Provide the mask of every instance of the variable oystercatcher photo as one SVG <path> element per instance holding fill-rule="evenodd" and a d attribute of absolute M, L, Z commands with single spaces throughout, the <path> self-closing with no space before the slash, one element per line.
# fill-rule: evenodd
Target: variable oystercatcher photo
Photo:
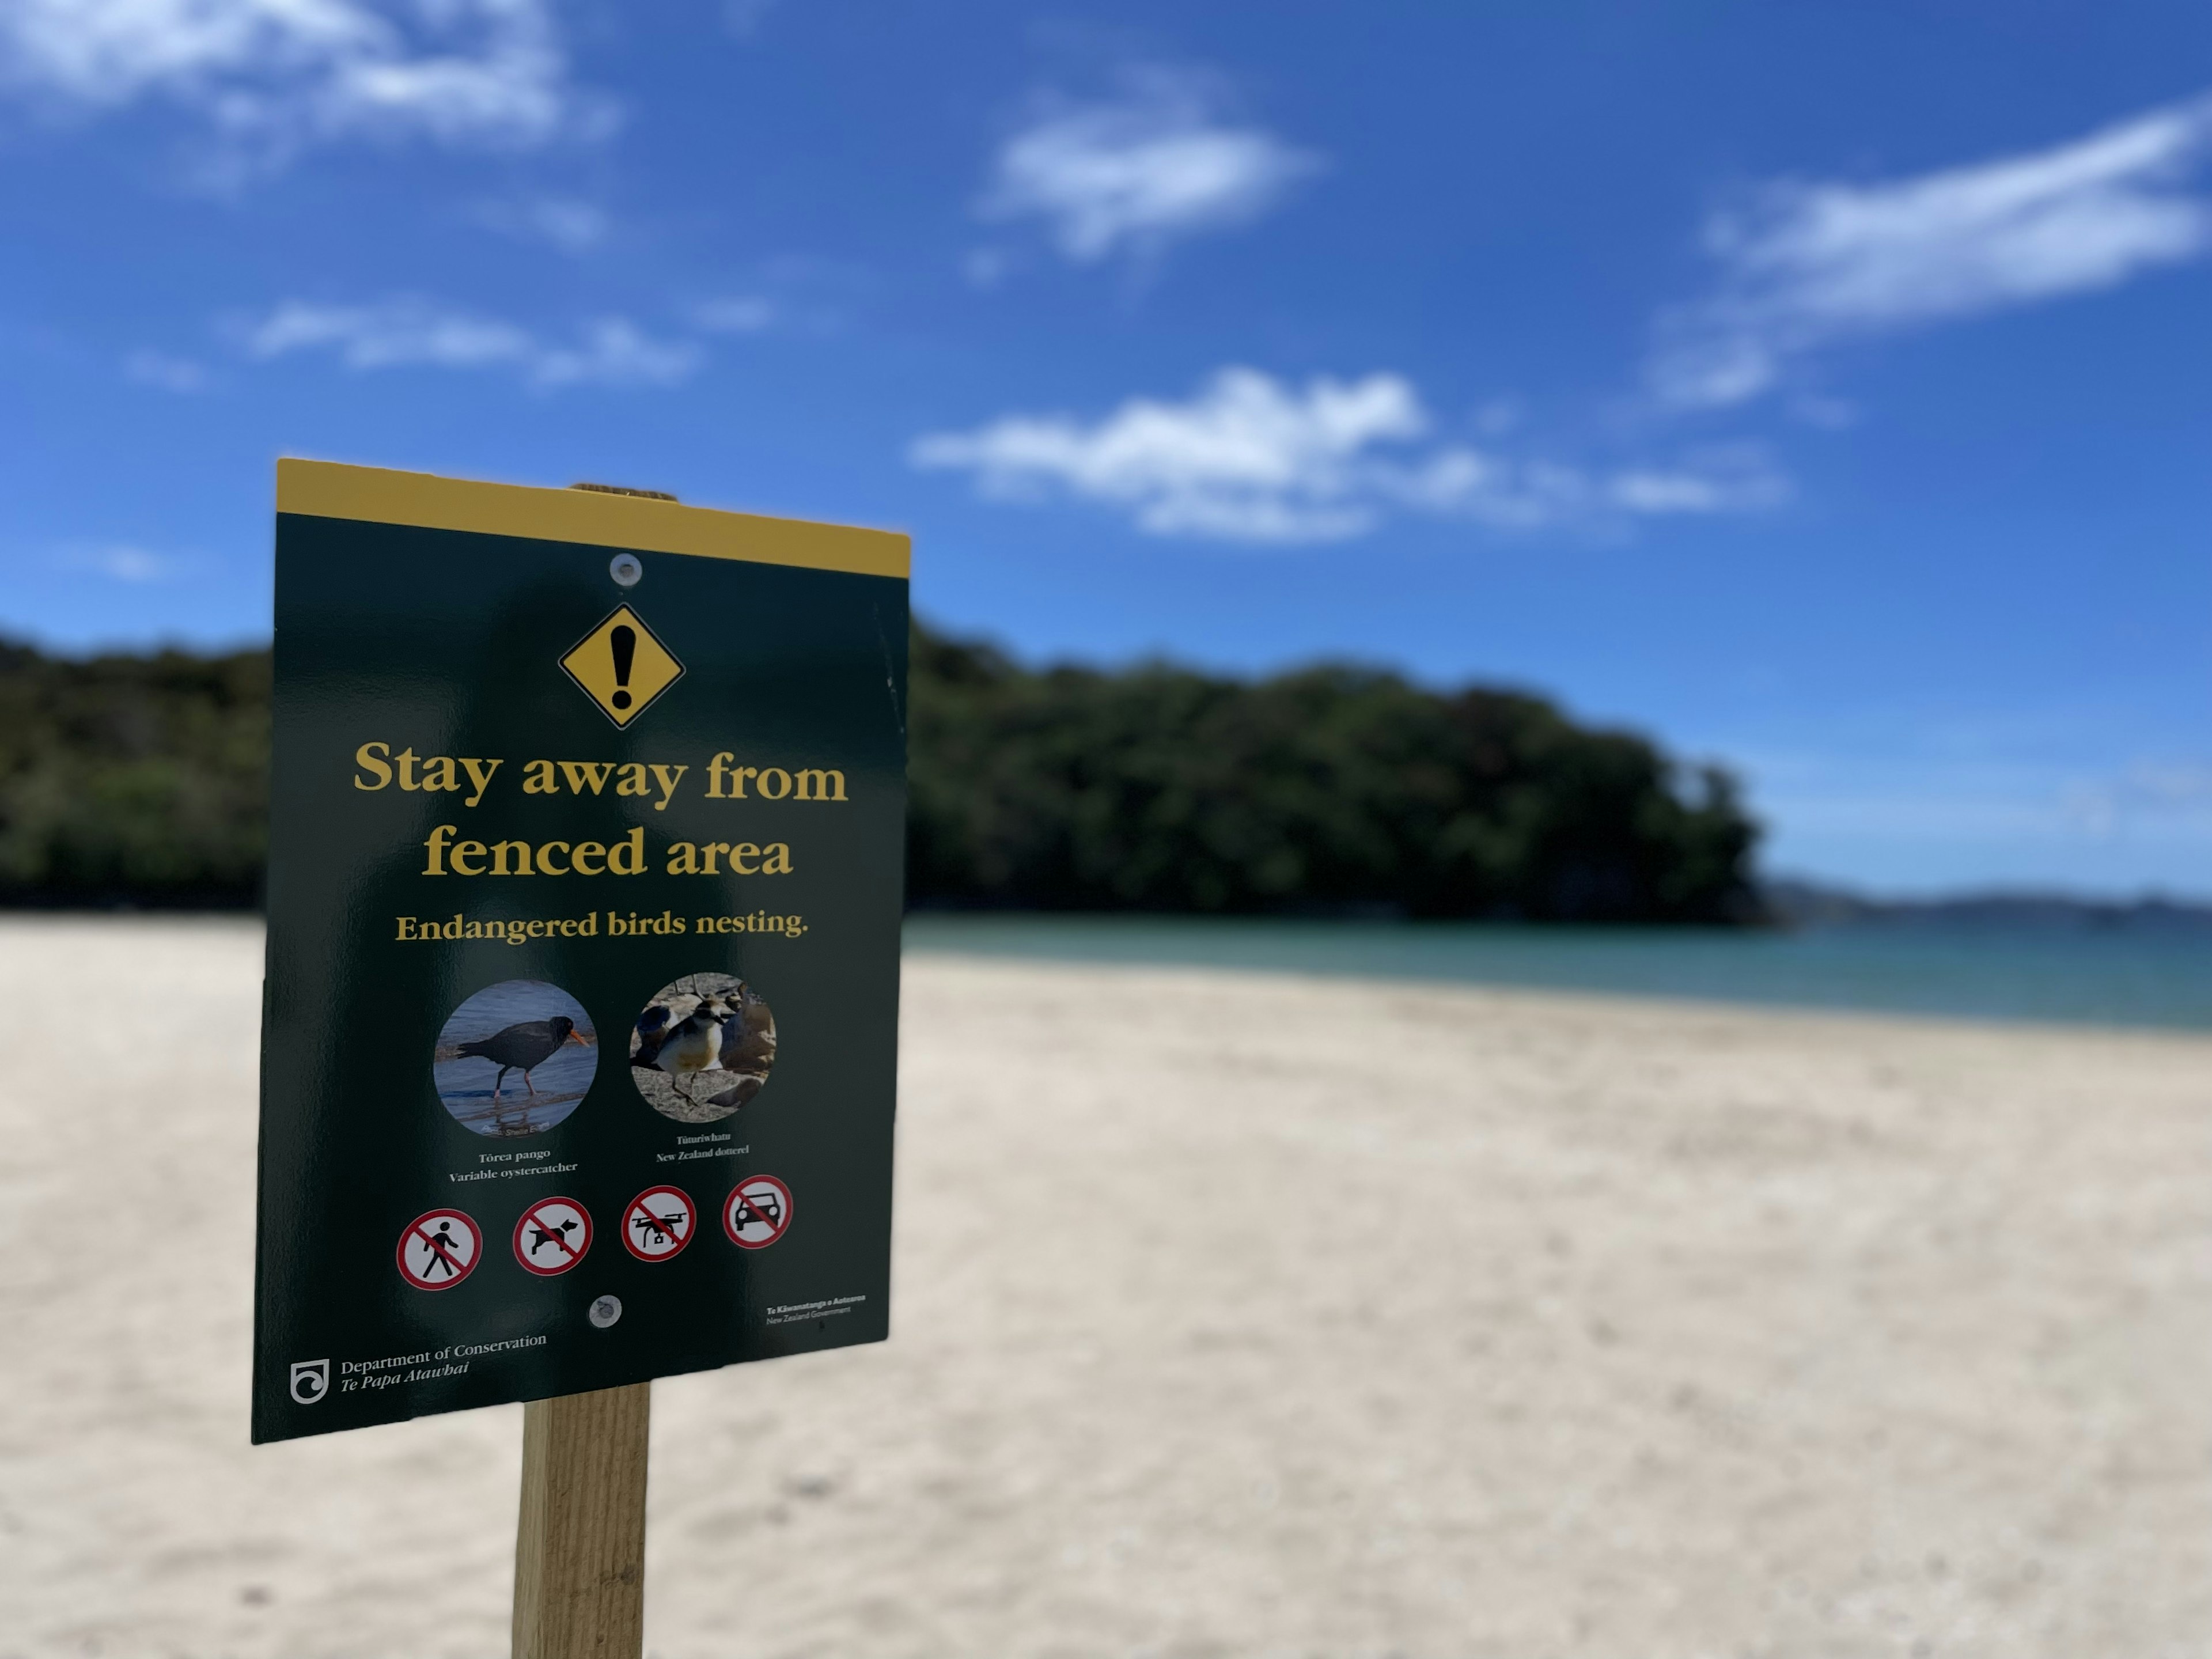
<path fill-rule="evenodd" d="M 754 988 L 738 976 L 722 973 L 700 973 L 684 976 L 660 989 L 641 1013 L 630 1037 L 630 1073 L 641 1093 L 653 1109 L 679 1121 L 697 1123 L 719 1120 L 745 1106 L 764 1086 L 776 1054 L 776 1028 L 769 1006 Z"/>
<path fill-rule="evenodd" d="M 591 1085 L 599 1061 L 596 1032 L 582 1005 L 560 988 L 545 981 L 509 980 L 477 990 L 457 1007 L 441 1030 L 433 1058 L 433 1078 L 440 1099 L 456 1121 L 477 1133 L 496 1137 L 528 1135 L 551 1127 L 573 1113 Z"/>

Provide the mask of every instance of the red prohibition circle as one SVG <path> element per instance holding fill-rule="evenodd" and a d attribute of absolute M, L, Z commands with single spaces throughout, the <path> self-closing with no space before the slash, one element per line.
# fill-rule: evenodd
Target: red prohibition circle
<path fill-rule="evenodd" d="M 625 1206 L 621 1237 L 625 1248 L 637 1259 L 650 1263 L 666 1261 L 682 1253 L 696 1231 L 696 1212 L 687 1193 L 669 1184 L 658 1184 L 640 1194 Z M 655 1232 L 675 1240 L 671 1248 L 655 1253 L 641 1247 L 638 1237 L 649 1237 Z M 675 1204 L 648 1206 L 650 1201 L 664 1198 L 673 1200 Z M 683 1212 L 680 1222 L 673 1218 L 677 1209 Z"/>
<path fill-rule="evenodd" d="M 538 1199 L 526 1206 L 518 1221 L 513 1237 L 513 1249 L 517 1261 L 526 1270 L 540 1277 L 552 1277 L 566 1273 L 579 1264 L 590 1248 L 593 1229 L 588 1212 L 578 1200 L 556 1196 Z M 549 1227 L 538 1220 L 541 1212 L 558 1205 L 573 1212 L 578 1221 L 558 1227 Z M 556 1261 L 550 1265 L 538 1260 L 525 1247 L 526 1235 L 534 1231 L 538 1236 L 528 1242 L 534 1247 L 550 1243 L 556 1253 Z M 569 1225 L 580 1225 L 581 1239 L 572 1243 L 567 1237 Z"/>
<path fill-rule="evenodd" d="M 483 1257 L 483 1233 L 472 1218 L 459 1210 L 440 1207 L 425 1212 L 403 1230 L 394 1255 L 402 1279 L 416 1288 L 431 1292 L 448 1289 L 467 1279 Z M 468 1237 L 467 1260 L 457 1262 L 449 1247 L 460 1242 L 452 1237 L 451 1224 L 457 1223 Z M 409 1263 L 410 1243 L 418 1244 L 428 1252 L 424 1267 L 420 1275 Z M 442 1267 L 447 1271 L 441 1275 L 436 1270 Z M 440 1224 L 434 1231 L 432 1224 Z"/>
<path fill-rule="evenodd" d="M 722 1206 L 721 1218 L 726 1236 L 741 1249 L 763 1249 L 779 1240 L 790 1226 L 793 1217 L 793 1198 L 788 1186 L 773 1176 L 754 1175 L 739 1181 Z M 765 1185 L 774 1188 L 781 1205 L 781 1218 L 772 1222 L 773 1231 L 765 1237 L 749 1241 L 741 1235 L 732 1219 L 742 1201 L 757 1214 L 760 1212 L 747 1197 L 747 1188 Z"/>

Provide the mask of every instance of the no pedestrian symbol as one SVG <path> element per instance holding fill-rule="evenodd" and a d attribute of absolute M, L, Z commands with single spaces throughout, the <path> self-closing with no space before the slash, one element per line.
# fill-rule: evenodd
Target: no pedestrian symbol
<path fill-rule="evenodd" d="M 723 1209 L 723 1224 L 729 1238 L 742 1249 L 757 1249 L 774 1243 L 789 1226 L 793 1210 L 792 1195 L 783 1182 L 772 1176 L 757 1176 L 742 1182 L 732 1193 Z"/>
<path fill-rule="evenodd" d="M 681 677 L 684 669 L 629 606 L 623 604 L 561 658 L 561 666 L 618 728 L 626 726 Z"/>
<path fill-rule="evenodd" d="M 680 1189 L 664 1185 L 651 1188 L 634 1199 L 626 1210 L 622 1236 L 624 1245 L 635 1258 L 650 1262 L 669 1260 L 685 1248 L 696 1228 L 696 1211 L 689 1197 Z"/>
<path fill-rule="evenodd" d="M 410 1285 L 428 1291 L 449 1288 L 465 1279 L 477 1263 L 482 1253 L 482 1234 L 472 1218 L 459 1211 L 442 1208 L 426 1212 L 410 1224 L 401 1236 L 396 1253 L 399 1273 Z"/>
<path fill-rule="evenodd" d="M 556 1197 L 538 1200 L 526 1208 L 517 1224 L 512 1242 L 517 1260 L 527 1272 L 548 1278 L 567 1272 L 582 1260 L 591 1243 L 592 1225 L 588 1212 L 574 1200 Z"/>

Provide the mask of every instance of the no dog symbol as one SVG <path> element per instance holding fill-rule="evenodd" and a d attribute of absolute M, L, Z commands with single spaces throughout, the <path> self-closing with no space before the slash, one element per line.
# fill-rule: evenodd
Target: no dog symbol
<path fill-rule="evenodd" d="M 515 1228 L 513 1246 L 517 1260 L 526 1270 L 540 1276 L 554 1276 L 569 1270 L 583 1259 L 590 1246 L 592 1227 L 587 1212 L 574 1200 L 559 1197 L 538 1200 L 525 1210 Z"/>
<path fill-rule="evenodd" d="M 727 1237 L 742 1249 L 757 1249 L 773 1243 L 787 1230 L 792 1218 L 793 1202 L 789 1188 L 775 1176 L 757 1176 L 746 1179 L 735 1188 L 724 1206 L 723 1222 Z"/>
<path fill-rule="evenodd" d="M 414 1220 L 402 1234 L 396 1253 L 398 1268 L 404 1279 L 416 1288 L 432 1291 L 449 1288 L 468 1277 L 482 1254 L 482 1235 L 473 1219 L 458 1210 L 434 1209 Z"/>
<path fill-rule="evenodd" d="M 696 1210 L 687 1194 L 671 1185 L 653 1187 L 634 1199 L 626 1209 L 622 1237 L 629 1253 L 645 1261 L 659 1261 L 671 1259 L 685 1247 L 696 1229 Z"/>

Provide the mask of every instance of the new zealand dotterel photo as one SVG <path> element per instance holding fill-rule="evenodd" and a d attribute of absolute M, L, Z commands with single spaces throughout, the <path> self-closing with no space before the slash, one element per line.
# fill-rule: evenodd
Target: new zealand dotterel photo
<path fill-rule="evenodd" d="M 728 974 L 704 973 L 686 975 L 665 988 L 641 1011 L 631 1036 L 631 1077 L 646 1101 L 664 1115 L 684 1122 L 714 1121 L 749 1103 L 763 1088 L 775 1057 L 777 1032 L 767 1001 L 744 980 Z"/>

